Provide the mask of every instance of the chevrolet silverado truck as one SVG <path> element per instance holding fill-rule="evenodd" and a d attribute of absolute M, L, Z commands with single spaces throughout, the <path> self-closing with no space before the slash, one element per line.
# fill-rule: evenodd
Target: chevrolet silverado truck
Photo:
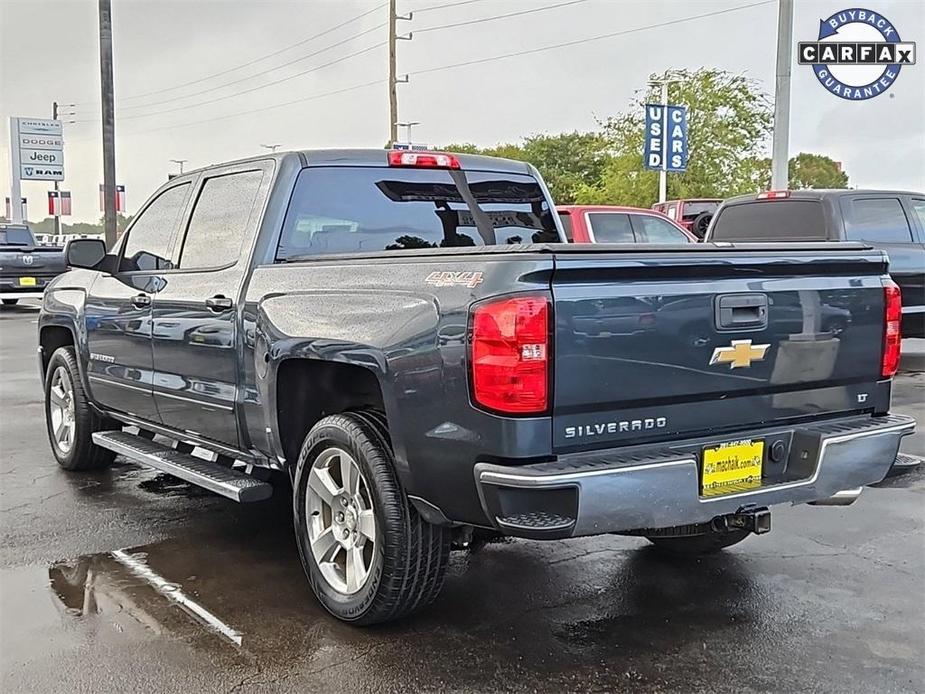
<path fill-rule="evenodd" d="M 67 270 L 63 249 L 40 246 L 30 229 L 24 225 L 0 224 L 0 299 L 3 305 L 16 305 L 20 299 L 41 298 L 46 285 L 58 275 Z"/>
<path fill-rule="evenodd" d="M 450 551 L 478 531 L 542 540 L 611 533 L 643 536 L 665 551 L 689 555 L 718 550 L 770 529 L 769 507 L 778 504 L 847 504 L 886 475 L 914 421 L 889 412 L 891 383 L 899 358 L 899 292 L 888 276 L 886 256 L 862 244 L 720 245 L 567 244 L 547 189 L 534 168 L 522 162 L 449 153 L 376 150 L 326 150 L 274 154 L 181 174 L 157 190 L 113 249 L 93 239 L 71 241 L 67 252 L 71 270 L 47 288 L 37 327 L 49 442 L 60 466 L 73 472 L 106 467 L 118 454 L 244 503 L 291 492 L 295 537 L 309 583 L 324 608 L 347 623 L 368 624 L 396 619 L 432 602 L 442 587 Z M 648 316 L 626 331 L 605 323 L 621 307 L 634 307 Z M 701 323 L 706 340 L 692 342 L 676 328 Z M 819 321 L 832 313 L 845 316 L 836 333 Z"/>

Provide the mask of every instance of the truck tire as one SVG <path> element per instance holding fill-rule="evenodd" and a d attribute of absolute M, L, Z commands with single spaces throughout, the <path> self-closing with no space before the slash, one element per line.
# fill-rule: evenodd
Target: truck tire
<path fill-rule="evenodd" d="M 94 444 L 91 437 L 94 432 L 118 428 L 116 424 L 99 416 L 91 407 L 80 378 L 75 352 L 73 346 L 64 346 L 56 350 L 50 358 L 45 379 L 45 413 L 48 436 L 54 456 L 61 467 L 71 471 L 100 469 L 109 466 L 114 461 L 115 453 Z"/>
<path fill-rule="evenodd" d="M 15 305 L 17 304 L 19 300 L 14 298 L 15 299 L 2 299 L 2 304 L 6 306 L 10 306 Z"/>
<path fill-rule="evenodd" d="M 675 556 L 695 557 L 715 553 L 727 547 L 737 544 L 747 538 L 751 533 L 747 530 L 737 530 L 718 532 L 712 530 L 702 534 L 679 536 L 648 536 L 647 539 L 660 551 Z"/>
<path fill-rule="evenodd" d="M 294 474 L 294 523 L 300 558 L 313 591 L 325 609 L 340 620 L 361 626 L 399 619 L 433 602 L 442 587 L 449 557 L 451 535 L 448 529 L 427 523 L 408 500 L 395 471 L 394 460 L 383 417 L 371 412 L 351 412 L 325 417 L 310 430 L 303 443 Z"/>

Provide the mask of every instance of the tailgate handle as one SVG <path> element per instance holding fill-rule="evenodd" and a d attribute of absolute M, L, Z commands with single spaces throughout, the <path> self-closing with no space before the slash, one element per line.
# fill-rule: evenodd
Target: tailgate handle
<path fill-rule="evenodd" d="M 715 322 L 717 330 L 764 329 L 768 324 L 768 298 L 764 293 L 724 295 L 716 297 L 715 308 Z"/>

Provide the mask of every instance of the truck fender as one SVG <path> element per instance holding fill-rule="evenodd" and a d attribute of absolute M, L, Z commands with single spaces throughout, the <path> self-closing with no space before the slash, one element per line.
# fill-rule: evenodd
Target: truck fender
<path fill-rule="evenodd" d="M 277 454 L 282 451 L 277 418 L 277 373 L 284 362 L 293 358 L 348 364 L 366 369 L 373 374 L 380 388 L 398 473 L 406 485 L 411 483 L 400 414 L 404 371 L 410 365 L 419 366 L 422 362 L 439 361 L 437 342 L 438 312 L 434 299 L 409 292 L 373 291 L 369 290 L 337 291 L 319 290 L 264 297 L 257 306 L 254 346 L 258 389 L 265 406 L 266 425 L 271 434 Z"/>

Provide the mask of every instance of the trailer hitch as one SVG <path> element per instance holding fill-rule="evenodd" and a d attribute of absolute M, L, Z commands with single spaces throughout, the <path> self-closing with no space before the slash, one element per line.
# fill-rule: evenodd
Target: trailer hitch
<path fill-rule="evenodd" d="M 748 505 L 740 508 L 734 513 L 716 517 L 711 522 L 712 529 L 718 532 L 725 532 L 742 529 L 759 535 L 769 532 L 771 528 L 771 515 L 768 507 L 758 507 L 754 505 Z"/>

